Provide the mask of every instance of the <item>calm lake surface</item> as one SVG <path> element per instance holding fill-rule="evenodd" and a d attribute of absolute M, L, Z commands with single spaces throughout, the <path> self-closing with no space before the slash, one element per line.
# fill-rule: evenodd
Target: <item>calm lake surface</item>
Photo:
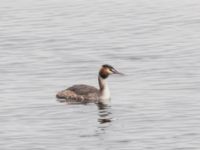
<path fill-rule="evenodd" d="M 179 1 L 169 0 L 86 0 L 0 0 L 0 90 L 0 150 L 7 150 L 136 150 L 200 150 L 200 34 L 200 0 L 183 0 Z M 126 76 L 112 76 L 108 80 L 112 96 L 111 106 L 106 108 L 99 108 L 95 104 L 83 105 L 68 105 L 57 101 L 55 97 L 56 93 L 74 84 L 83 83 L 97 86 L 97 75 L 99 67 L 105 63 L 111 64 L 120 71 L 126 74 Z"/>

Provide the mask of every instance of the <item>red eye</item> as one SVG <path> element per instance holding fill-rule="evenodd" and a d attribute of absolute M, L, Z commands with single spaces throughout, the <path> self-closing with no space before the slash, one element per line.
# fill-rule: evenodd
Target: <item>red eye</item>
<path fill-rule="evenodd" d="M 114 69 L 112 68 L 109 70 L 112 72 L 114 72 Z"/>

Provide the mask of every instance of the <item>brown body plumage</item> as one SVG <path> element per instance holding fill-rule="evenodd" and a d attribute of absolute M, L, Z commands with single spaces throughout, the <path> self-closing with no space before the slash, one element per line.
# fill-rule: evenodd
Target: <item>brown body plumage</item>
<path fill-rule="evenodd" d="M 96 103 L 98 102 L 98 98 L 100 94 L 98 89 L 92 86 L 82 84 L 80 85 L 75 85 L 57 93 L 56 97 L 61 99 L 65 99 L 67 103 L 68 102 L 74 103 L 72 102 L 78 103 L 76 102 L 81 103 L 88 103 L 92 102 Z"/>
<path fill-rule="evenodd" d="M 99 89 L 96 88 L 92 86 L 82 84 L 78 85 L 75 85 L 57 93 L 56 97 L 59 99 L 65 99 L 64 101 L 71 103 L 107 103 L 110 98 L 110 96 L 109 89 L 105 80 L 111 74 L 121 74 L 111 66 L 109 65 L 103 65 L 100 70 L 99 73 L 98 79 L 99 83 Z"/>

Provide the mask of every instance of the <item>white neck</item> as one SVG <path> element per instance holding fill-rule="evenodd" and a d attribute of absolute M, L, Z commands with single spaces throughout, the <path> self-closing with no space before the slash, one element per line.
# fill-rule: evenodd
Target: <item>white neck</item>
<path fill-rule="evenodd" d="M 100 75 L 98 78 L 100 90 L 100 97 L 99 102 L 105 104 L 109 104 L 110 100 L 110 91 L 108 85 L 105 78 L 104 80 Z"/>

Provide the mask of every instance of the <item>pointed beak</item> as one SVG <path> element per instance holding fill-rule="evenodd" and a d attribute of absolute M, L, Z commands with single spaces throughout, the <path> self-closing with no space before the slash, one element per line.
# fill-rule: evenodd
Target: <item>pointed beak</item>
<path fill-rule="evenodd" d="M 113 74 L 115 74 L 124 75 L 124 74 L 120 72 L 115 69 L 112 70 Z"/>

